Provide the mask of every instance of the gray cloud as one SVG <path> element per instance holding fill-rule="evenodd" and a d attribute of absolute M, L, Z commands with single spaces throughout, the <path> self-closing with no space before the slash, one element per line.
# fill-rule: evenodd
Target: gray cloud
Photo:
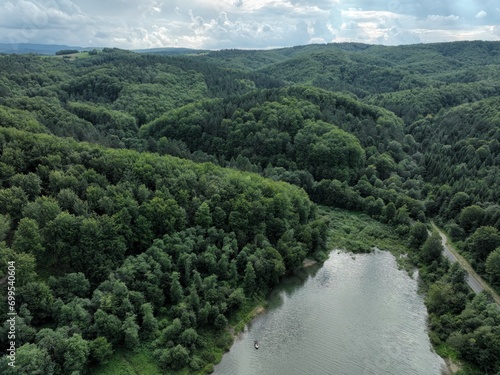
<path fill-rule="evenodd" d="M 466 0 L 421 0 L 417 2 L 405 0 L 182 0 L 8 0 L 0 3 L 0 42 L 19 43 L 23 42 L 105 46 L 115 46 L 123 48 L 139 48 L 176 46 L 213 49 L 228 48 L 266 48 L 322 42 L 355 41 L 368 43 L 399 44 L 467 39 L 479 39 L 500 40 L 498 22 L 500 11 L 496 0 L 484 0 L 477 2 Z"/>

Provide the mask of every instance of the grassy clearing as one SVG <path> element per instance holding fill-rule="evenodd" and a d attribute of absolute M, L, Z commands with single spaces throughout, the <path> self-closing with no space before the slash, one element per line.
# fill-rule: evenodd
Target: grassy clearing
<path fill-rule="evenodd" d="M 116 350 L 114 354 L 106 365 L 99 367 L 92 375 L 163 375 L 163 373 L 156 364 L 151 352 L 147 349 L 143 348 L 136 352 L 121 350 Z"/>
<path fill-rule="evenodd" d="M 375 248 L 391 251 L 396 257 L 400 257 L 409 252 L 407 246 L 398 234 L 395 232 L 393 227 L 383 224 L 367 215 L 363 213 L 330 208 L 325 207 L 321 207 L 320 214 L 329 219 L 330 223 L 328 248 L 338 248 L 357 253 L 371 252 Z"/>
<path fill-rule="evenodd" d="M 248 302 L 231 318 L 229 322 L 230 326 L 230 331 L 233 335 L 237 335 L 238 333 L 242 332 L 246 324 L 249 322 L 265 309 L 266 303 L 264 299 L 257 299 L 250 302 Z"/>
<path fill-rule="evenodd" d="M 50 56 L 48 57 L 63 58 L 72 60 L 84 58 L 88 58 L 91 56 L 88 51 L 82 51 L 82 52 L 70 54 L 60 55 Z"/>

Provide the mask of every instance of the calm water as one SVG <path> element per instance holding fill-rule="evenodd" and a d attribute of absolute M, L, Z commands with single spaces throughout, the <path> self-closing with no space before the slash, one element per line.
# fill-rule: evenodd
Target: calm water
<path fill-rule="evenodd" d="M 256 318 L 236 340 L 230 352 L 226 353 L 214 373 L 218 375 L 295 375 L 369 375 L 440 375 L 444 361 L 432 351 L 426 330 L 426 311 L 422 297 L 417 294 L 417 282 L 404 272 L 398 269 L 394 258 L 390 253 L 378 251 L 372 254 L 354 255 L 334 252 L 322 266 L 314 266 L 287 280 L 271 295 L 269 307 L 266 312 Z M 258 340 L 261 346 L 257 351 L 253 346 L 254 340 Z"/>

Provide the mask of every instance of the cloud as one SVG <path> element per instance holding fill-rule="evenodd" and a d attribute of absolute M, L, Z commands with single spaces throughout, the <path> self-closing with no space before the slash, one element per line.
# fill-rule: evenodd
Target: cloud
<path fill-rule="evenodd" d="M 412 44 L 421 42 L 419 35 L 415 32 L 410 31 L 401 29 L 396 27 L 394 27 L 384 32 L 385 33 L 373 41 L 377 44 L 391 45 Z"/>
<path fill-rule="evenodd" d="M 479 11 L 475 16 L 477 18 L 485 18 L 483 17 L 487 16 L 487 12 L 486 12 L 483 10 Z"/>
<path fill-rule="evenodd" d="M 0 42 L 18 43 L 22 42 L 104 46 L 114 46 L 122 48 L 140 48 L 172 46 L 215 49 L 228 48 L 268 48 L 313 43 L 352 41 L 368 43 L 400 44 L 454 40 L 461 38 L 499 40 L 498 25 L 499 9 L 496 0 L 483 0 L 477 3 L 466 0 L 421 0 L 417 2 L 402 0 L 164 0 L 5 0 L 0 3 Z"/>
<path fill-rule="evenodd" d="M 457 16 L 452 14 L 452 15 L 445 16 L 441 15 L 429 15 L 427 16 L 427 20 L 432 21 L 444 22 L 449 21 L 456 21 L 460 19 L 461 18 Z"/>

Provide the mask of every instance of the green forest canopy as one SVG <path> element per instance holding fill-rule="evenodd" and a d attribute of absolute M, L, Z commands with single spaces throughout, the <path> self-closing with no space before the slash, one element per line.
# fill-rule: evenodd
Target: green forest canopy
<path fill-rule="evenodd" d="M 500 358 L 496 340 L 500 323 L 483 299 L 468 300 L 453 270 L 437 281 L 441 268 L 434 244 L 409 224 L 431 218 L 444 226 L 462 252 L 483 276 L 499 288 L 500 206 L 500 116 L 500 42 L 457 42 L 391 47 L 352 43 L 302 46 L 265 51 L 226 50 L 193 55 L 161 56 L 162 50 L 140 54 L 108 47 L 83 59 L 72 60 L 23 55 L 0 55 L 0 263 L 15 260 L 18 276 L 16 288 L 19 371 L 57 374 L 93 372 L 109 359 L 114 351 L 147 349 L 162 370 L 208 371 L 215 360 L 214 348 L 226 349 L 231 342 L 223 328 L 258 295 L 263 296 L 286 273 L 299 266 L 306 255 L 321 258 L 326 248 L 327 223 L 317 217 L 316 204 L 365 211 L 422 250 L 417 259 L 434 285 L 428 301 L 435 345 L 448 344 L 464 360 L 483 371 L 498 371 L 500 364 L 490 360 L 486 366 L 479 358 Z M 466 344 L 486 332 L 493 340 L 482 343 L 481 353 Z M 467 310 L 488 317 L 481 324 L 468 321 Z M 453 310 L 443 312 L 432 303 L 442 297 Z M 0 329 L 0 341 L 5 347 L 7 325 Z"/>

